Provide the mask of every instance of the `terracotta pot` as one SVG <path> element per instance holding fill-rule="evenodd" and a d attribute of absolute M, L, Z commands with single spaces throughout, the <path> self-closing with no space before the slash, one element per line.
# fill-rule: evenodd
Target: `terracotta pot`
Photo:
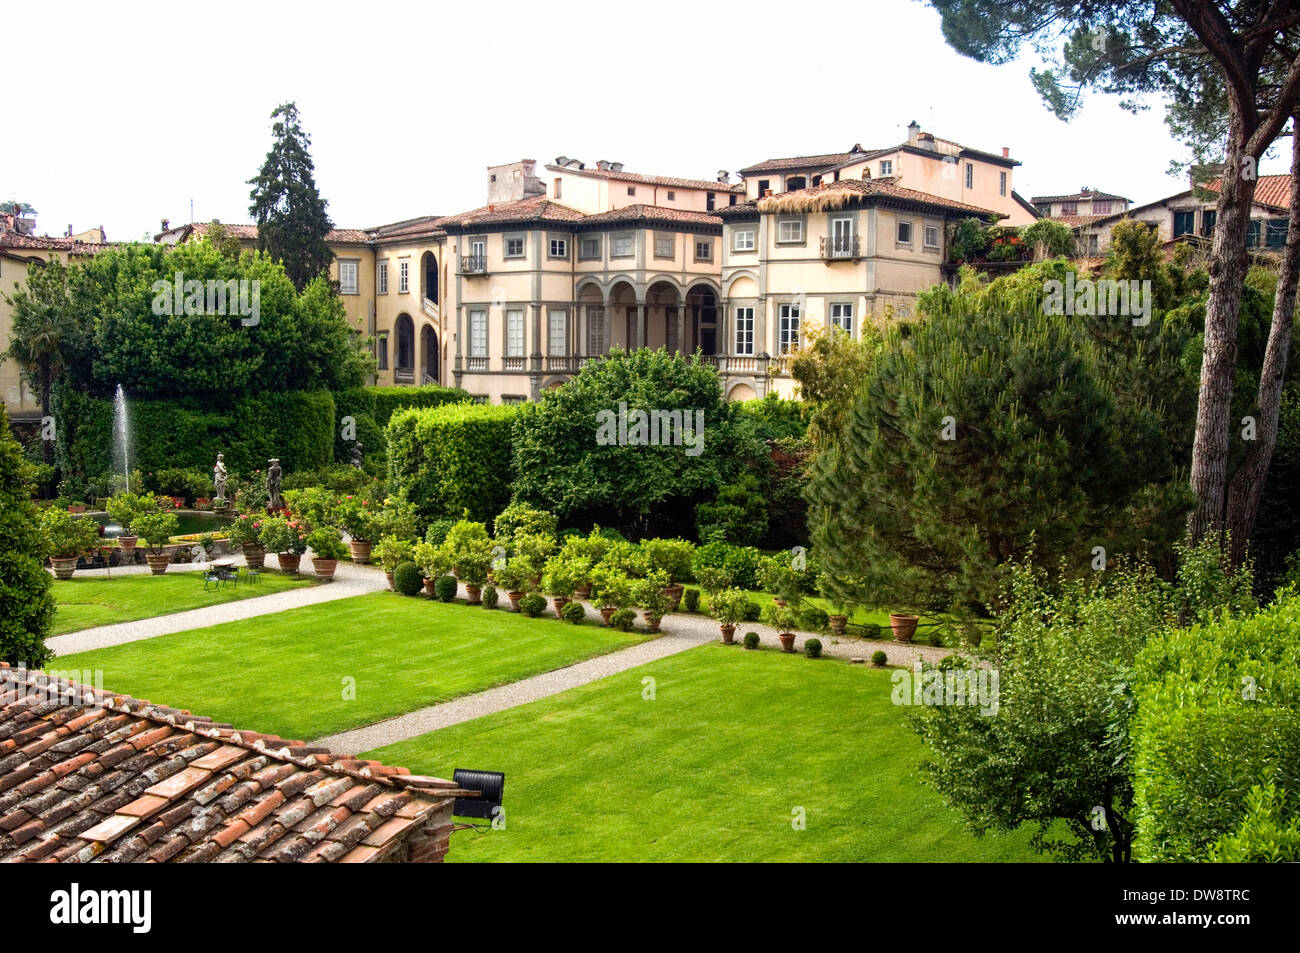
<path fill-rule="evenodd" d="M 722 642 L 725 644 L 733 644 L 734 642 L 735 625 L 722 624 L 720 628 L 722 636 Z"/>
<path fill-rule="evenodd" d="M 467 599 L 467 604 L 472 605 L 482 605 L 481 594 L 481 587 L 466 585 Z"/>
<path fill-rule="evenodd" d="M 77 566 L 80 557 L 75 556 L 71 557 L 52 557 L 51 562 L 56 579 L 63 580 L 71 579 Z"/>
<path fill-rule="evenodd" d="M 210 499 L 206 498 L 199 498 L 195 500 L 195 508 L 207 508 L 210 504 Z"/>
<path fill-rule="evenodd" d="M 387 580 L 389 590 L 394 590 L 394 573 L 391 571 L 385 571 L 385 575 Z"/>
<path fill-rule="evenodd" d="M 331 581 L 337 568 L 337 560 L 333 559 L 324 559 L 312 557 L 313 568 L 318 579 L 325 581 Z"/>
<path fill-rule="evenodd" d="M 151 573 L 155 575 L 161 575 L 165 572 L 171 560 L 171 555 L 165 552 L 161 553 L 148 552 L 146 555 L 146 560 L 149 566 Z"/>
<path fill-rule="evenodd" d="M 423 580 L 423 588 L 426 595 L 432 598 L 436 598 L 436 593 L 435 588 L 436 578 L 424 577 Z"/>
<path fill-rule="evenodd" d="M 661 618 L 646 611 L 643 615 L 648 632 L 654 633 L 659 631 Z"/>
<path fill-rule="evenodd" d="M 300 553 L 277 553 L 277 560 L 280 571 L 285 574 L 296 574 L 299 570 L 300 562 L 302 557 Z"/>
<path fill-rule="evenodd" d="M 679 609 L 684 589 L 681 585 L 674 584 L 666 587 L 662 590 L 663 594 L 670 600 L 669 612 L 675 612 Z"/>
<path fill-rule="evenodd" d="M 510 604 L 510 611 L 518 613 L 520 611 L 519 604 L 525 593 L 517 591 L 511 591 L 506 594 Z"/>
<path fill-rule="evenodd" d="M 832 634 L 836 636 L 842 636 L 845 632 L 847 621 L 847 615 L 828 615 L 828 623 Z"/>
<path fill-rule="evenodd" d="M 778 597 L 773 597 L 773 601 L 776 606 L 780 607 L 784 607 L 787 605 L 787 601 Z"/>
<path fill-rule="evenodd" d="M 617 611 L 617 607 L 603 607 L 598 609 L 604 624 L 609 627 L 612 615 Z"/>
<path fill-rule="evenodd" d="M 576 587 L 575 592 L 575 597 L 581 600 L 586 600 L 590 598 L 591 591 L 592 587 L 590 583 Z"/>
<path fill-rule="evenodd" d="M 265 548 L 259 543 L 246 543 L 242 545 L 242 551 L 248 568 L 253 569 L 263 569 L 265 558 Z"/>
<path fill-rule="evenodd" d="M 552 599 L 555 614 L 557 619 L 562 619 L 562 608 L 570 601 L 569 597 L 561 596 L 557 596 Z"/>
<path fill-rule="evenodd" d="M 349 540 L 349 547 L 353 563 L 360 565 L 365 565 L 369 563 L 373 544 L 371 541 L 359 540 Z"/>
<path fill-rule="evenodd" d="M 896 642 L 911 643 L 918 623 L 918 616 L 910 614 L 902 614 L 890 613 L 890 625 Z"/>
<path fill-rule="evenodd" d="M 82 504 L 74 504 L 67 507 L 68 512 L 74 514 L 80 514 L 86 512 L 86 506 Z"/>
<path fill-rule="evenodd" d="M 172 500 L 173 504 L 176 509 L 184 508 L 185 504 L 185 498 L 173 496 L 169 498 Z"/>
<path fill-rule="evenodd" d="M 782 650 L 787 653 L 791 653 L 794 651 L 795 633 L 779 633 L 778 636 L 782 646 Z"/>
<path fill-rule="evenodd" d="M 136 547 L 138 541 L 138 537 L 133 535 L 120 535 L 117 539 L 119 549 L 126 551 L 133 551 Z"/>

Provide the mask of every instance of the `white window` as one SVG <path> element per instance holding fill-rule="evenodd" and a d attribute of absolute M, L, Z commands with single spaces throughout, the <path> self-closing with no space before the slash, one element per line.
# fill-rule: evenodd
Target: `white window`
<path fill-rule="evenodd" d="M 799 343 L 799 333 L 800 311 L 799 306 L 794 304 L 781 304 L 778 309 L 779 325 L 779 354 L 788 354 L 798 349 Z"/>
<path fill-rule="evenodd" d="M 510 258 L 520 258 L 525 256 L 525 241 L 523 236 L 508 236 L 505 240 L 505 257 Z"/>
<path fill-rule="evenodd" d="M 488 335 L 487 312 L 482 310 L 475 310 L 470 312 L 470 357 L 486 357 L 488 352 Z"/>
<path fill-rule="evenodd" d="M 965 188 L 973 188 L 973 163 L 967 162 L 965 168 Z"/>
<path fill-rule="evenodd" d="M 831 323 L 832 327 L 843 331 L 849 335 L 853 336 L 853 303 L 831 303 Z"/>
<path fill-rule="evenodd" d="M 388 263 L 386 259 L 378 261 L 376 269 L 376 282 L 378 294 L 388 294 Z"/>
<path fill-rule="evenodd" d="M 746 251 L 753 250 L 755 246 L 755 231 L 752 229 L 737 230 L 734 234 L 734 249 L 737 251 Z"/>
<path fill-rule="evenodd" d="M 900 220 L 897 223 L 897 242 L 901 244 L 912 244 L 912 221 Z"/>
<path fill-rule="evenodd" d="M 925 224 L 923 231 L 923 238 L 925 247 L 930 248 L 938 248 L 940 243 L 940 238 L 939 227 L 936 225 Z"/>
<path fill-rule="evenodd" d="M 852 218 L 843 217 L 831 219 L 831 249 L 833 257 L 856 257 L 857 249 L 854 231 L 854 222 Z"/>
<path fill-rule="evenodd" d="M 666 236 L 656 235 L 654 241 L 654 254 L 656 258 L 665 258 L 670 259 L 675 257 L 675 238 L 671 235 Z"/>
<path fill-rule="evenodd" d="M 520 309 L 511 309 L 506 312 L 506 344 L 505 357 L 524 357 L 524 312 Z"/>
<path fill-rule="evenodd" d="M 1000 196 L 1006 196 L 1007 192 L 1007 174 L 1005 171 L 1000 173 Z"/>
<path fill-rule="evenodd" d="M 588 331 L 587 354 L 592 355 L 601 355 L 606 353 L 605 344 L 605 312 L 603 307 L 596 306 L 587 308 L 587 325 Z"/>
<path fill-rule="evenodd" d="M 803 242 L 803 223 L 801 219 L 788 219 L 782 220 L 778 223 L 778 242 L 787 243 Z"/>
<path fill-rule="evenodd" d="M 735 354 L 740 355 L 754 355 L 754 309 L 750 307 L 737 307 L 735 311 L 736 329 Z"/>
<path fill-rule="evenodd" d="M 399 293 L 404 294 L 409 293 L 409 261 L 403 260 L 399 262 Z"/>
<path fill-rule="evenodd" d="M 567 356 L 567 312 L 563 310 L 550 310 L 549 318 L 548 354 L 552 356 Z"/>
<path fill-rule="evenodd" d="M 568 250 L 567 239 L 559 238 L 551 238 L 549 242 L 549 257 L 556 259 L 568 259 Z"/>
<path fill-rule="evenodd" d="M 358 262 L 354 260 L 345 261 L 339 260 L 339 282 L 341 294 L 354 295 L 358 294 Z"/>
<path fill-rule="evenodd" d="M 611 247 L 611 257 L 629 257 L 633 255 L 633 236 L 629 235 L 617 235 L 612 238 Z"/>
<path fill-rule="evenodd" d="M 892 176 L 892 160 L 880 160 L 880 177 Z"/>

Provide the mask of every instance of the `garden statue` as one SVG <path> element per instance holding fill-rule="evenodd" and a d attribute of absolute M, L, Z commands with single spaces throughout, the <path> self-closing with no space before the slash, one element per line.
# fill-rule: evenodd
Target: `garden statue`
<path fill-rule="evenodd" d="M 362 461 L 363 451 L 363 444 L 359 442 L 355 442 L 351 451 L 351 463 L 353 467 L 359 470 L 363 469 Z"/>
<path fill-rule="evenodd" d="M 269 462 L 266 479 L 267 501 L 267 508 L 270 513 L 283 509 L 283 502 L 281 496 L 281 476 L 282 472 L 278 458 L 272 458 Z"/>
<path fill-rule="evenodd" d="M 227 469 L 224 464 L 224 453 L 218 453 L 217 461 L 214 468 L 215 502 L 219 505 L 226 503 L 225 494 L 228 476 Z"/>

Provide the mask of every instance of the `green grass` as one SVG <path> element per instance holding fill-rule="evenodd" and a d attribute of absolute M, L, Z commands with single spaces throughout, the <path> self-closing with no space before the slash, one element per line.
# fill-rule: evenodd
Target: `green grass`
<path fill-rule="evenodd" d="M 53 591 L 58 606 L 51 635 L 59 635 L 91 627 L 137 620 L 264 595 L 314 584 L 314 580 L 305 576 L 295 577 L 265 571 L 256 585 L 225 585 L 217 589 L 204 591 L 202 576 L 199 572 L 187 571 L 160 575 L 75 576 L 70 580 L 54 582 Z"/>
<path fill-rule="evenodd" d="M 310 739 L 378 721 L 428 705 L 565 666 L 641 641 L 642 635 L 622 633 L 596 624 L 570 625 L 548 617 L 533 619 L 511 613 L 379 592 L 58 658 L 53 665 L 59 669 L 102 670 L 105 688 L 181 708 L 241 727 L 295 739 Z M 355 680 L 355 699 L 346 698 L 350 678 Z"/>
<path fill-rule="evenodd" d="M 973 838 L 933 791 L 920 785 L 917 774 L 923 745 L 904 723 L 904 710 L 891 704 L 891 673 L 836 662 L 711 644 L 616 675 L 559 695 L 373 751 L 367 756 L 447 778 L 457 766 L 505 771 L 506 829 L 454 835 L 450 861 L 1035 861 L 1026 833 Z M 655 700 L 643 700 L 643 678 L 655 679 Z M 792 829 L 795 808 L 806 811 L 806 830 Z"/>

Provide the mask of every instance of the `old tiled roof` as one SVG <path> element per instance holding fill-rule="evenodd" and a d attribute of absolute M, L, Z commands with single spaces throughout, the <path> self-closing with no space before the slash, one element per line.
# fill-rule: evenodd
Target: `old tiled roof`
<path fill-rule="evenodd" d="M 744 192 L 743 184 L 733 184 L 712 180 L 699 180 L 677 177 L 650 175 L 620 171 L 593 169 L 575 169 L 554 165 L 547 165 L 546 169 L 576 175 L 671 188 L 693 189 L 720 192 Z"/>
<path fill-rule="evenodd" d="M 1118 200 L 1127 202 L 1132 200 L 1119 195 L 1095 190 L 1082 190 L 1076 193 L 1061 195 L 1035 196 L 1030 200 L 1035 203 L 1044 202 L 1053 202 L 1087 200 L 1093 199 L 1108 200 Z"/>
<path fill-rule="evenodd" d="M 93 255 L 112 247 L 114 243 L 92 243 L 73 239 L 36 236 L 21 234 L 15 231 L 0 232 L 0 247 L 17 250 L 52 251 L 63 251 L 68 253 Z"/>
<path fill-rule="evenodd" d="M 417 237 L 426 237 L 446 234 L 439 225 L 441 217 L 428 215 L 378 226 L 368 230 L 372 241 L 381 242 Z"/>
<path fill-rule="evenodd" d="M 875 149 L 869 151 L 847 152 L 779 158 L 766 160 L 740 170 L 741 176 L 748 176 L 754 173 L 781 171 L 791 169 L 822 168 L 845 163 L 852 158 L 866 158 Z"/>
<path fill-rule="evenodd" d="M 982 217 L 996 216 L 1000 219 L 1007 215 L 936 195 L 899 186 L 889 179 L 843 179 L 836 182 L 826 183 L 810 188 L 783 193 L 758 200 L 757 208 L 762 213 L 792 210 L 800 206 L 815 207 L 821 197 L 828 197 L 838 192 L 851 192 L 866 197 L 890 199 L 966 213 Z"/>
<path fill-rule="evenodd" d="M 1283 209 L 1290 209 L 1290 183 L 1291 177 L 1287 175 L 1262 175 L 1257 179 L 1254 197 L 1255 202 Z M 1221 180 L 1216 179 L 1202 186 L 1209 191 L 1217 192 L 1221 191 Z"/>
<path fill-rule="evenodd" d="M 236 729 L 183 711 L 0 664 L 0 861 L 139 862 L 363 862 L 412 857 L 401 853 L 433 834 L 446 839 L 447 800 L 463 793 L 451 781 L 410 775 L 406 769 L 340 756 L 270 735 Z"/>
<path fill-rule="evenodd" d="M 1113 217 L 1110 215 L 1078 215 L 1070 216 L 1060 215 L 1058 216 L 1052 216 L 1049 220 L 1060 222 L 1072 228 L 1089 225 L 1099 220 Z"/>
<path fill-rule="evenodd" d="M 370 242 L 370 237 L 364 229 L 331 229 L 325 236 L 326 243 L 349 244 L 362 244 Z M 220 223 L 227 233 L 243 241 L 256 241 L 258 234 L 257 226 L 250 224 L 232 224 Z M 201 238 L 211 230 L 211 223 L 199 222 L 173 229 L 161 234 L 180 232 L 180 240 L 184 240 L 191 233 Z"/>
<path fill-rule="evenodd" d="M 657 222 L 697 224 L 720 226 L 723 221 L 714 213 L 641 204 L 634 204 L 614 210 L 583 216 L 582 224 L 592 223 L 597 224 L 620 222 Z"/>
<path fill-rule="evenodd" d="M 464 227 L 487 224 L 541 222 L 551 221 L 569 223 L 585 218 L 581 212 L 541 196 L 527 199 L 487 206 L 465 212 L 436 219 L 437 226 L 444 228 Z"/>

